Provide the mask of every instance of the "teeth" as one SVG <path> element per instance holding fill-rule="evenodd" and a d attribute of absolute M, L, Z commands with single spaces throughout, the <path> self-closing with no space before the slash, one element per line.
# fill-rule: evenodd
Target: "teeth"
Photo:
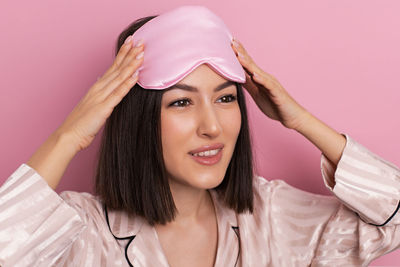
<path fill-rule="evenodd" d="M 214 150 L 210 150 L 197 153 L 193 154 L 195 156 L 201 156 L 199 157 L 206 156 L 213 156 L 217 154 L 221 149 L 216 149 Z"/>

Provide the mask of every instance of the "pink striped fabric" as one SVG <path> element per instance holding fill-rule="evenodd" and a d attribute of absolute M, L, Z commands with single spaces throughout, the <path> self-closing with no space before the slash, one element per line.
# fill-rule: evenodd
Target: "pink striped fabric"
<path fill-rule="evenodd" d="M 367 266 L 373 260 L 400 247 L 400 216 L 398 211 L 400 195 L 400 169 L 367 149 L 344 133 L 347 142 L 337 168 L 321 153 L 321 171 L 323 183 L 332 191 L 333 196 L 325 196 L 306 192 L 291 186 L 282 180 L 267 180 L 260 176 L 254 176 L 255 213 L 237 214 L 225 206 L 214 190 L 210 191 L 217 215 L 218 229 L 218 246 L 215 266 Z M 85 192 L 64 191 L 59 196 L 35 170 L 23 163 L 0 188 L 0 265 L 4 267 L 15 266 L 169 266 L 155 230 L 140 217 L 131 216 L 121 211 L 105 210 L 97 197 Z"/>

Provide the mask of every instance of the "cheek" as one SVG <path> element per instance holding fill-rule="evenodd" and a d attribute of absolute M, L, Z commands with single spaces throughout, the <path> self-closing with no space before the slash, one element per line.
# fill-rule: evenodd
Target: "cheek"
<path fill-rule="evenodd" d="M 163 151 L 163 155 L 166 166 L 174 158 L 182 157 L 185 153 L 183 152 L 191 150 L 186 146 L 188 146 L 188 142 L 193 134 L 194 124 L 195 123 L 193 118 L 187 117 L 184 118 L 181 116 L 170 114 L 167 112 L 161 112 L 161 135 Z"/>
<path fill-rule="evenodd" d="M 236 107 L 238 108 L 233 109 L 229 112 L 224 112 L 223 117 L 220 121 L 223 126 L 224 133 L 228 139 L 233 140 L 235 143 L 239 134 L 241 126 L 241 115 L 239 106 Z"/>

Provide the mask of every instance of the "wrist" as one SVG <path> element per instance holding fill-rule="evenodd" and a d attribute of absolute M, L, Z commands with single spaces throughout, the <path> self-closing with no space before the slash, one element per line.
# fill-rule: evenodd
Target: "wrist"
<path fill-rule="evenodd" d="M 80 151 L 79 146 L 78 144 L 70 134 L 62 132 L 56 131 L 49 137 L 57 144 L 57 147 L 60 147 L 66 153 L 72 157 Z"/>
<path fill-rule="evenodd" d="M 304 132 L 310 125 L 311 121 L 314 117 L 313 116 L 310 112 L 306 111 L 300 116 L 299 122 L 293 129 L 300 133 L 304 133 Z"/>
<path fill-rule="evenodd" d="M 46 140 L 35 152 L 29 159 L 26 164 L 32 168 L 40 175 L 41 175 L 51 188 L 55 189 L 57 186 L 66 168 L 77 152 L 76 148 L 71 141 L 70 137 L 68 135 L 60 134 L 56 131 L 51 134 Z"/>

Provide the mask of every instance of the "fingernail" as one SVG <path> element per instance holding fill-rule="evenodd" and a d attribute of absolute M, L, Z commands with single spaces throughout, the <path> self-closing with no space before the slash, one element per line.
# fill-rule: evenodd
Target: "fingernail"
<path fill-rule="evenodd" d="M 257 78 L 261 77 L 260 76 L 254 72 L 253 71 L 253 76 Z"/>
<path fill-rule="evenodd" d="M 243 59 L 245 59 L 245 56 L 239 52 L 238 53 L 239 57 Z"/>
<path fill-rule="evenodd" d="M 239 44 L 237 43 L 235 39 L 232 40 L 233 45 L 237 48 L 239 48 Z"/>
<path fill-rule="evenodd" d="M 143 45 L 143 41 L 145 40 L 141 39 L 136 43 L 135 47 L 139 47 L 142 43 Z"/>
<path fill-rule="evenodd" d="M 139 70 L 136 70 L 134 74 L 133 73 L 132 78 L 136 78 L 138 76 L 139 72 Z"/>
<path fill-rule="evenodd" d="M 137 55 L 136 58 L 137 59 L 139 59 L 143 57 L 144 53 L 144 51 L 143 51 Z"/>
<path fill-rule="evenodd" d="M 126 44 L 130 42 L 132 39 L 132 35 L 128 36 L 130 37 L 127 37 L 124 43 Z"/>

